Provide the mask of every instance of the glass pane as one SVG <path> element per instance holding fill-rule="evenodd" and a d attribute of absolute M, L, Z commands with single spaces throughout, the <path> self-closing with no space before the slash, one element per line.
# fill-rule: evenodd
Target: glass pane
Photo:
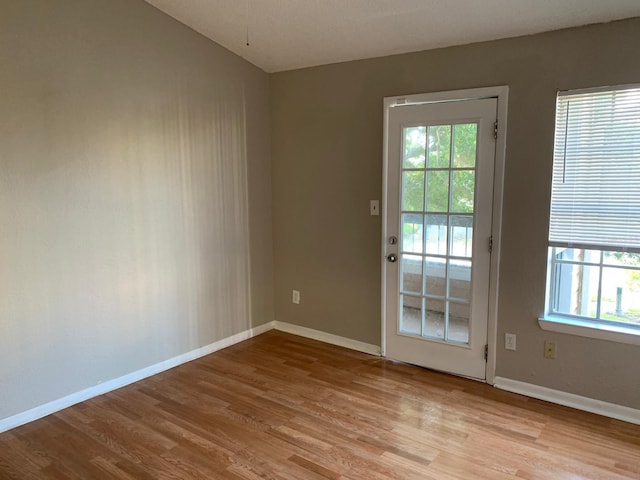
<path fill-rule="evenodd" d="M 469 343 L 470 306 L 469 304 L 454 302 L 449 302 L 449 326 L 447 340 L 462 343 Z"/>
<path fill-rule="evenodd" d="M 435 215 L 431 214 L 426 216 L 426 254 L 447 255 L 447 215 Z"/>
<path fill-rule="evenodd" d="M 600 264 L 600 257 L 601 251 L 597 250 L 589 250 L 569 248 L 557 247 L 555 250 L 555 258 L 558 260 L 575 261 Z"/>
<path fill-rule="evenodd" d="M 476 160 L 476 150 L 477 124 L 473 123 L 474 124 L 462 124 L 454 126 L 454 146 L 453 167 L 458 168 L 474 168 Z"/>
<path fill-rule="evenodd" d="M 640 325 L 640 270 L 627 269 L 623 268 L 604 267 L 602 274 L 601 304 L 600 319 L 633 324 Z"/>
<path fill-rule="evenodd" d="M 426 127 L 422 126 L 416 127 L 408 127 L 404 129 L 404 147 L 403 168 L 425 168 L 426 136 Z"/>
<path fill-rule="evenodd" d="M 405 333 L 419 335 L 421 334 L 422 316 L 422 298 L 420 297 L 405 295 L 401 295 L 401 303 L 402 307 L 401 312 L 401 316 L 399 324 L 400 332 Z"/>
<path fill-rule="evenodd" d="M 412 253 L 423 253 L 423 214 L 402 214 L 402 251 Z"/>
<path fill-rule="evenodd" d="M 452 171 L 452 184 L 451 207 L 450 211 L 454 213 L 473 213 L 474 209 L 475 172 L 472 170 L 462 170 L 458 171 Z"/>
<path fill-rule="evenodd" d="M 471 276 L 472 262 L 467 260 L 449 260 L 449 290 L 448 297 L 463 300 L 469 302 L 471 299 Z"/>
<path fill-rule="evenodd" d="M 451 240 L 450 255 L 461 257 L 471 258 L 472 254 L 473 232 L 473 216 L 449 216 L 450 228 L 450 236 Z"/>
<path fill-rule="evenodd" d="M 425 257 L 424 266 L 426 295 L 436 295 L 445 297 L 446 293 L 446 261 L 444 258 L 434 257 Z"/>
<path fill-rule="evenodd" d="M 617 252 L 613 252 L 605 251 L 604 254 L 603 263 L 611 265 L 628 266 L 633 267 L 640 268 L 640 253 Z"/>
<path fill-rule="evenodd" d="M 403 255 L 401 264 L 402 272 L 402 281 L 401 290 L 405 293 L 414 293 L 420 295 L 422 292 L 422 268 L 423 264 L 421 256 L 411 255 Z"/>
<path fill-rule="evenodd" d="M 449 172 L 448 170 L 427 171 L 427 205 L 426 211 L 431 212 L 435 212 L 446 213 L 448 210 L 449 186 Z"/>
<path fill-rule="evenodd" d="M 403 171 L 402 190 L 402 211 L 423 211 L 424 201 L 424 181 L 425 171 Z"/>
<path fill-rule="evenodd" d="M 555 270 L 553 290 L 553 308 L 555 312 L 565 314 L 576 315 L 595 318 L 597 314 L 597 306 L 599 275 L 599 267 L 573 264 L 555 264 Z"/>
<path fill-rule="evenodd" d="M 428 143 L 428 168 L 447 168 L 450 166 L 451 132 L 451 125 L 441 125 L 439 126 L 429 126 Z"/>
<path fill-rule="evenodd" d="M 444 339 L 444 319 L 445 303 L 444 299 L 426 299 L 425 317 L 424 336 L 439 339 Z"/>

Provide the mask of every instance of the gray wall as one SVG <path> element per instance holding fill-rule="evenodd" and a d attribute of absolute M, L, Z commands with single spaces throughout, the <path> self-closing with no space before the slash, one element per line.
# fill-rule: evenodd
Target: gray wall
<path fill-rule="evenodd" d="M 0 419 L 192 350 L 273 319 L 273 295 L 269 109 L 269 80 L 268 75 L 139 0 L 0 0 L 0 292 Z"/>
<path fill-rule="evenodd" d="M 536 319 L 543 312 L 555 98 L 556 90 L 640 82 L 640 62 L 636 51 L 640 41 L 640 18 L 624 21 L 519 38 L 285 72 L 271 75 L 273 184 L 274 190 L 274 238 L 276 319 L 374 344 L 380 343 L 380 256 L 381 218 L 368 215 L 368 201 L 382 196 L 382 98 L 388 96 L 499 85 L 510 86 L 502 246 L 500 274 L 497 375 L 640 409 L 639 347 L 540 331 Z M 505 331 L 518 334 L 518 350 L 510 353 L 502 348 Z M 557 341 L 558 359 L 543 359 L 544 339 Z M 291 289 L 301 289 L 302 304 L 291 304 Z"/>

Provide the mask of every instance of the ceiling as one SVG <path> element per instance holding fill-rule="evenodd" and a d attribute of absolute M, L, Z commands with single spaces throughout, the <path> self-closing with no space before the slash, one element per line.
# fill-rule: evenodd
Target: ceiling
<path fill-rule="evenodd" d="M 640 0 L 151 0 L 145 0 L 154 6 L 268 72 L 274 72 L 312 66 L 517 36 L 575 26 L 640 16 Z"/>

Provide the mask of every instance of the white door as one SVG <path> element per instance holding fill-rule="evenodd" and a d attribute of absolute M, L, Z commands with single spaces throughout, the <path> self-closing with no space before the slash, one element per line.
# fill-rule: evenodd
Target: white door
<path fill-rule="evenodd" d="M 386 355 L 391 358 L 426 367 L 485 380 L 486 366 L 487 323 L 489 302 L 490 255 L 495 147 L 494 129 L 497 115 L 497 98 L 395 106 L 389 109 L 387 149 L 387 215 L 385 256 L 386 294 Z"/>

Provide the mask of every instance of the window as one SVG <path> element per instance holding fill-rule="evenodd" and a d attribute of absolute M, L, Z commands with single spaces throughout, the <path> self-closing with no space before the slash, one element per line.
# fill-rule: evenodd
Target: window
<path fill-rule="evenodd" d="M 549 236 L 549 253 L 546 314 L 542 324 L 550 321 L 607 331 L 640 335 L 640 87 L 620 87 L 583 91 L 559 92 L 557 100 Z"/>

